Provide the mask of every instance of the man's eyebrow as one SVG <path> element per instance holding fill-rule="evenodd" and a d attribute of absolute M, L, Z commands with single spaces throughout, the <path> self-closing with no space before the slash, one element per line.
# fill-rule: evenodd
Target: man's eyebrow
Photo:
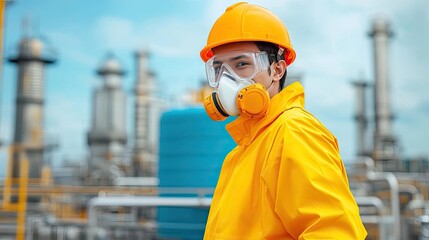
<path fill-rule="evenodd" d="M 230 61 L 233 61 L 247 57 L 244 55 L 239 55 L 237 56 L 236 56 L 230 59 Z"/>
<path fill-rule="evenodd" d="M 243 58 L 247 58 L 246 57 L 245 55 L 240 55 L 233 57 L 229 59 L 229 61 L 233 61 L 238 60 Z M 217 64 L 221 64 L 224 62 L 220 61 L 216 61 L 216 59 L 213 63 L 214 65 Z"/>

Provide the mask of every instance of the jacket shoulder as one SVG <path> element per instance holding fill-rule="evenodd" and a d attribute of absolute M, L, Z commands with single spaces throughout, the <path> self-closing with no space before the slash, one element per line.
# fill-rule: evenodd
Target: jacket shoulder
<path fill-rule="evenodd" d="M 314 116 L 303 108 L 299 107 L 292 107 L 283 112 L 279 119 L 280 123 L 283 127 L 284 131 L 298 133 L 294 136 L 313 136 L 319 138 L 322 136 L 324 139 L 334 144 L 337 149 L 338 147 L 337 140 L 330 130 L 326 128 L 324 124 Z"/>

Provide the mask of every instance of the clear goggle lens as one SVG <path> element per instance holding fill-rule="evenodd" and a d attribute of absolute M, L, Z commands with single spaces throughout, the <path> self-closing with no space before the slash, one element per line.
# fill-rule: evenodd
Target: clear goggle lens
<path fill-rule="evenodd" d="M 268 54 L 265 52 L 244 52 L 234 51 L 215 55 L 207 61 L 205 65 L 206 69 L 206 73 L 209 84 L 212 87 L 217 87 L 219 82 L 219 78 L 221 74 L 224 70 L 228 70 L 232 76 L 238 80 L 238 81 L 243 80 L 249 81 L 262 71 L 268 69 L 269 65 Z"/>

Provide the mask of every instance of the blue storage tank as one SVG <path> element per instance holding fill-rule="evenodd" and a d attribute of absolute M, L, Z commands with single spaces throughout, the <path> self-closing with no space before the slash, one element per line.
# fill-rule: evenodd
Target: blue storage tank
<path fill-rule="evenodd" d="M 228 152 L 234 148 L 236 144 L 225 129 L 225 125 L 234 119 L 229 117 L 228 120 L 221 122 L 212 121 L 206 114 L 204 108 L 200 107 L 198 108 L 191 108 L 174 110 L 164 113 L 161 119 L 160 145 L 159 156 L 159 169 L 158 175 L 160 188 L 190 188 L 214 188 L 217 182 L 220 170 L 224 159 Z M 162 239 L 202 239 L 208 214 L 208 209 L 198 208 L 160 207 L 158 210 L 158 236 Z M 198 196 L 196 194 L 192 195 L 176 194 L 175 195 L 169 194 L 168 196 Z M 168 194 L 161 194 L 162 197 Z"/>

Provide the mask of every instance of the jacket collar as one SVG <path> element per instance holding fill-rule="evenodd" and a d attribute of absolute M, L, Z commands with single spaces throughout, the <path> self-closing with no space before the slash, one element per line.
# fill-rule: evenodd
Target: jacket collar
<path fill-rule="evenodd" d="M 304 90 L 302 85 L 298 82 L 294 82 L 288 86 L 279 93 L 271 98 L 271 102 L 265 117 L 256 119 L 253 119 L 240 116 L 232 122 L 226 125 L 226 129 L 234 140 L 239 146 L 243 145 L 247 146 L 277 118 L 281 114 L 285 111 L 291 108 L 297 107 L 304 108 Z"/>

